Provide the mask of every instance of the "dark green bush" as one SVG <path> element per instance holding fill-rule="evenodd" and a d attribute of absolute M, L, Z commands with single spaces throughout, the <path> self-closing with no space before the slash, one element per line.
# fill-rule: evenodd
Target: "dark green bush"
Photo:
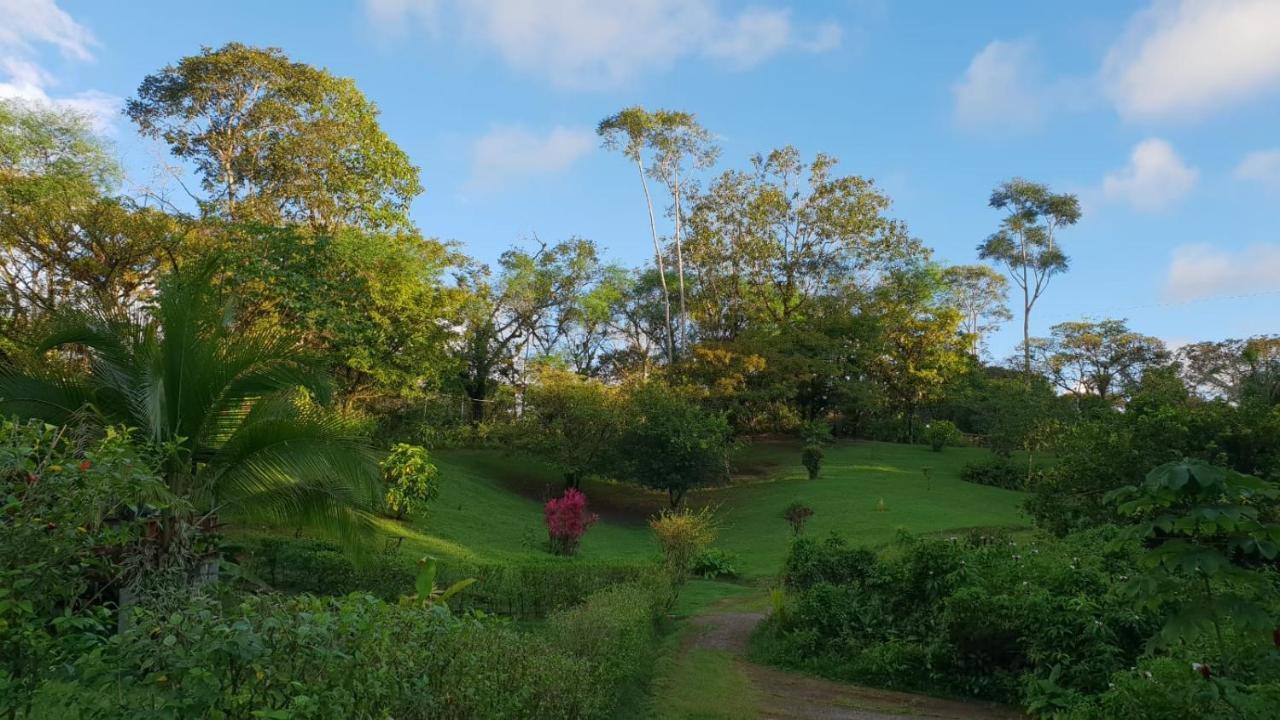
<path fill-rule="evenodd" d="M 363 594 L 334 598 L 247 596 L 226 606 L 210 597 L 191 596 L 169 607 L 138 611 L 134 627 L 81 658 L 65 680 L 47 685 L 36 702 L 39 716 L 114 718 L 159 717 L 296 718 L 574 718 L 607 716 L 613 688 L 587 679 L 603 677 L 590 658 L 574 656 L 541 639 L 499 624 L 451 616 L 447 611 L 400 607 Z"/>
<path fill-rule="evenodd" d="M 740 560 L 736 554 L 717 548 L 709 548 L 697 554 L 693 559 L 690 569 L 691 574 L 708 579 L 715 579 L 721 577 L 733 578 L 738 576 Z"/>
<path fill-rule="evenodd" d="M 1025 544 L 964 539 L 905 539 L 883 557 L 833 536 L 823 542 L 796 539 L 785 564 L 784 583 L 789 595 L 785 613 L 771 620 L 763 646 L 769 661 L 840 679 L 913 690 L 973 696 L 1008 702 L 1020 701 L 1029 678 L 1046 678 L 1060 665 L 1057 682 L 1070 691 L 1095 694 L 1104 690 L 1110 673 L 1132 665 L 1159 624 L 1155 615 L 1140 609 L 1118 590 L 1121 577 L 1132 573 L 1132 549 L 1122 552 L 1109 548 L 1110 535 L 1094 534 L 1057 542 L 1048 540 Z"/>
<path fill-rule="evenodd" d="M 821 464 L 824 458 L 824 452 L 821 446 L 816 444 L 807 444 L 802 450 L 801 460 L 806 469 L 809 479 L 813 480 L 818 478 L 821 470 Z"/>
<path fill-rule="evenodd" d="M 996 456 L 980 461 L 966 464 L 961 471 L 961 479 L 966 482 L 997 487 L 1012 490 L 1026 490 L 1028 469 L 1025 463 L 1018 463 L 1006 458 Z"/>
<path fill-rule="evenodd" d="M 924 436 L 934 452 L 941 452 L 947 445 L 955 445 L 960 440 L 960 433 L 957 427 L 953 422 L 943 419 L 931 421 L 925 428 Z"/>
<path fill-rule="evenodd" d="M 549 558 L 544 561 L 501 563 L 470 563 L 447 559 L 441 560 L 439 582 L 443 585 L 468 577 L 477 578 L 478 582 L 451 603 L 457 610 L 480 609 L 486 612 L 524 619 L 541 618 L 552 612 L 581 602 L 592 592 L 614 584 L 633 581 L 647 574 L 652 566 L 638 563 L 607 563 Z M 357 562 L 332 544 L 319 540 L 272 537 L 245 541 L 250 551 L 245 563 L 257 577 L 278 590 L 330 595 L 366 592 L 386 600 L 393 600 L 412 591 L 417 560 L 406 552 L 384 554 Z"/>

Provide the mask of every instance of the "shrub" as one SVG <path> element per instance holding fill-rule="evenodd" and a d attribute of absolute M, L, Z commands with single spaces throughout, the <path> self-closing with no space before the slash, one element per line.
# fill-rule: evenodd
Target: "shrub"
<path fill-rule="evenodd" d="M 801 459 L 803 464 L 807 471 L 810 480 L 817 479 L 819 475 L 822 461 L 824 457 L 824 452 L 820 446 L 815 444 L 808 444 L 802 450 Z"/>
<path fill-rule="evenodd" d="M 739 559 L 734 553 L 717 548 L 708 548 L 697 554 L 694 558 L 691 565 L 691 573 L 706 579 L 715 579 L 721 577 L 737 578 Z"/>
<path fill-rule="evenodd" d="M 551 550 L 556 554 L 563 555 L 573 554 L 586 531 L 598 520 L 598 516 L 588 511 L 586 495 L 574 488 L 569 488 L 562 497 L 548 500 L 544 507 L 544 519 L 548 532 Z"/>
<path fill-rule="evenodd" d="M 600 676 L 590 660 L 569 654 L 540 639 L 497 624 L 452 616 L 441 607 L 431 611 L 401 607 L 362 595 L 324 599 L 307 596 L 282 597 L 267 595 L 233 599 L 230 605 L 199 596 L 138 611 L 134 628 L 109 640 L 99 651 L 83 656 L 65 682 L 53 684 L 41 692 L 42 715 L 91 716 L 96 718 L 171 717 L 278 717 L 328 719 L 363 717 L 432 718 L 606 717 L 612 688 L 591 681 Z"/>
<path fill-rule="evenodd" d="M 439 496 L 440 480 L 438 469 L 430 463 L 427 451 L 420 446 L 397 443 L 379 465 L 386 488 L 385 501 L 387 510 L 397 519 L 402 519 L 405 515 L 416 511 Z"/>
<path fill-rule="evenodd" d="M 593 593 L 581 604 L 559 611 L 547 619 L 547 635 L 555 647 L 590 662 L 591 677 L 580 679 L 597 687 L 605 698 L 604 709 L 611 713 L 617 706 L 621 691 L 646 675 L 654 659 L 657 635 L 656 624 L 665 596 L 664 588 L 651 579 L 647 582 L 615 585 Z"/>
<path fill-rule="evenodd" d="M 705 507 L 699 510 L 664 510 L 649 521 L 662 554 L 663 567 L 672 589 L 668 607 L 674 603 L 680 588 L 688 579 L 695 557 L 713 543 L 717 529 L 713 510 Z"/>
<path fill-rule="evenodd" d="M 966 464 L 961 471 L 961 479 L 966 482 L 1002 488 L 1012 490 L 1026 490 L 1027 468 L 1007 458 L 997 456 L 984 460 Z"/>
<path fill-rule="evenodd" d="M 960 434 L 958 429 L 953 422 L 943 419 L 939 419 L 931 422 L 926 426 L 924 435 L 932 450 L 940 453 L 947 445 L 953 445 L 959 440 Z"/>
<path fill-rule="evenodd" d="M 640 484 L 667 492 L 671 508 L 677 508 L 689 488 L 722 479 L 726 476 L 727 460 L 732 434 L 728 422 L 723 415 L 708 412 L 696 403 L 666 386 L 651 382 L 643 385 L 634 392 L 629 405 L 632 419 L 622 440 L 623 466 L 629 478 Z"/>
<path fill-rule="evenodd" d="M 804 526 L 810 518 L 814 515 L 815 511 L 798 500 L 789 504 L 783 513 L 783 517 L 789 524 L 791 528 L 793 536 L 799 536 L 803 531 Z"/>

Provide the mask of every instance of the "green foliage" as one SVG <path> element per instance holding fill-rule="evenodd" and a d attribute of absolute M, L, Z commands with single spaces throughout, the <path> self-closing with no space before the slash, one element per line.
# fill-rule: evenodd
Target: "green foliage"
<path fill-rule="evenodd" d="M 325 70 L 291 61 L 281 50 L 229 43 L 217 49 L 207 47 L 145 78 L 124 110 L 144 136 L 164 140 L 174 156 L 191 162 L 207 196 L 201 201 L 206 214 L 234 221 L 270 224 L 301 223 L 323 231 L 352 226 L 373 230 L 409 227 L 409 202 L 422 191 L 418 169 L 378 125 L 378 110 L 349 79 L 336 77 Z"/>
<path fill-rule="evenodd" d="M 447 608 L 449 600 L 477 582 L 477 578 L 466 578 L 456 581 L 444 589 L 435 585 L 439 567 L 438 561 L 431 557 L 425 557 L 418 561 L 418 572 L 414 582 L 415 594 L 400 597 L 400 602 L 402 606 L 430 609 L 438 606 Z"/>
<path fill-rule="evenodd" d="M 793 536 L 798 537 L 803 531 L 805 525 L 808 521 L 815 513 L 814 509 L 797 500 L 790 503 L 783 511 L 782 516 L 788 523 L 791 528 Z"/>
<path fill-rule="evenodd" d="M 128 432 L 111 426 L 99 436 L 78 434 L 66 428 L 5 420 L 0 425 L 0 714 L 21 716 L 34 690 L 52 668 L 63 666 L 102 641 L 111 631 L 115 618 L 100 602 L 133 580 L 133 564 L 146 550 L 149 514 L 173 501 L 154 471 L 155 459 L 139 453 Z"/>
<path fill-rule="evenodd" d="M 693 558 L 690 569 L 691 574 L 707 579 L 728 578 L 735 578 L 739 575 L 738 566 L 740 561 L 736 554 L 719 548 L 707 548 L 700 552 Z"/>
<path fill-rule="evenodd" d="M 1224 626 L 1229 623 L 1238 629 L 1269 633 L 1277 626 L 1272 615 L 1276 585 L 1273 566 L 1280 553 L 1280 522 L 1275 521 L 1280 489 L 1274 484 L 1197 460 L 1164 464 L 1152 470 L 1141 485 L 1122 488 L 1108 495 L 1119 504 L 1120 513 L 1141 520 L 1131 533 L 1148 548 L 1141 558 L 1142 574 L 1135 576 L 1128 586 L 1140 606 L 1167 615 L 1158 643 L 1191 642 L 1211 633 L 1216 640 L 1221 672 L 1225 674 L 1228 651 L 1224 643 Z"/>
<path fill-rule="evenodd" d="M 934 452 L 940 452 L 947 446 L 956 444 L 961 436 L 955 424 L 948 420 L 940 419 L 931 421 L 925 428 L 925 438 Z"/>
<path fill-rule="evenodd" d="M 588 475 L 607 475 L 616 467 L 621 435 L 625 399 L 620 391 L 599 381 L 582 378 L 576 374 L 546 366 L 539 371 L 537 384 L 530 388 L 525 398 L 526 406 L 521 420 L 513 430 L 517 443 L 537 452 L 563 470 L 567 487 L 577 487 L 581 479 Z"/>
<path fill-rule="evenodd" d="M 420 446 L 396 443 L 379 464 L 386 490 L 385 501 L 387 510 L 397 519 L 402 519 L 405 515 L 416 511 L 439 496 L 440 488 L 440 474 L 436 466 L 430 463 L 427 451 Z"/>
<path fill-rule="evenodd" d="M 707 412 L 669 387 L 656 382 L 642 384 L 633 392 L 630 406 L 631 420 L 622 440 L 628 477 L 637 483 L 667 492 L 671 508 L 677 507 L 688 489 L 725 478 L 731 437 L 729 425 L 723 416 Z"/>
<path fill-rule="evenodd" d="M 913 690 L 970 695 L 1009 702 L 1025 699 L 1034 680 L 1049 680 L 1076 694 L 1101 692 L 1110 673 L 1133 664 L 1157 621 L 1149 613 L 1137 612 L 1119 588 L 1118 576 L 1132 571 L 1132 552 L 1108 549 L 1109 536 L 1081 536 L 1066 542 L 1015 544 L 991 535 L 936 540 L 906 539 L 882 558 L 869 549 L 852 547 L 836 536 L 822 542 L 801 538 L 794 542 L 782 576 L 788 593 L 785 611 L 770 621 L 767 652 L 772 661 L 841 679 Z"/>
<path fill-rule="evenodd" d="M 443 611 L 395 606 L 363 595 L 324 599 L 303 596 L 284 598 L 269 595 L 230 599 L 227 604 L 199 597 L 138 612 L 134 627 L 80 660 L 65 682 L 49 683 L 39 697 L 41 716 L 128 718 L 140 716 L 341 718 L 394 716 L 408 718 L 582 718 L 607 716 L 614 688 L 592 680 L 606 680 L 592 659 L 574 657 L 542 640 L 494 623 L 454 617 Z"/>
<path fill-rule="evenodd" d="M 961 479 L 967 482 L 1013 490 L 1025 490 L 1027 485 L 1026 468 L 1006 458 L 1000 457 L 993 457 L 982 461 L 966 464 L 961 471 Z"/>
<path fill-rule="evenodd" d="M 806 469 L 810 480 L 817 479 L 819 475 L 822 461 L 824 457 L 824 452 L 821 446 L 814 444 L 806 444 L 802 450 L 801 458 L 802 463 Z"/>
<path fill-rule="evenodd" d="M 304 346 L 330 368 L 343 402 L 385 410 L 396 406 L 384 400 L 423 401 L 425 396 L 440 390 L 456 371 L 454 358 L 449 356 L 450 324 L 455 321 L 463 299 L 461 291 L 446 284 L 446 271 L 463 260 L 455 248 L 412 232 L 375 232 L 351 228 L 323 232 L 295 226 L 277 227 L 238 224 L 219 233 L 195 262 L 210 262 L 218 268 L 212 279 L 234 302 L 236 322 L 246 332 L 289 330 Z"/>
<path fill-rule="evenodd" d="M 718 530 L 718 522 L 711 508 L 704 507 L 696 511 L 687 508 L 680 510 L 663 510 L 649 521 L 662 555 L 662 566 L 672 589 L 667 607 L 674 605 L 679 591 L 691 574 L 695 559 L 712 545 Z"/>

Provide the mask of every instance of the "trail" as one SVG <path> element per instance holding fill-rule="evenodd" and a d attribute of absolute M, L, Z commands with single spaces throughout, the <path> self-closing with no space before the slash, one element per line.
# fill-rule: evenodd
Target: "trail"
<path fill-rule="evenodd" d="M 1011 708 L 987 704 L 961 702 L 905 693 L 868 688 L 825 680 L 753 663 L 747 657 L 748 642 L 753 629 L 764 617 L 764 613 L 718 611 L 713 607 L 709 611 L 689 618 L 689 632 L 681 649 L 682 653 L 701 649 L 722 651 L 730 654 L 759 695 L 760 717 L 771 720 L 902 720 L 906 718 L 928 718 L 942 720 L 1012 720 L 1025 717 Z"/>

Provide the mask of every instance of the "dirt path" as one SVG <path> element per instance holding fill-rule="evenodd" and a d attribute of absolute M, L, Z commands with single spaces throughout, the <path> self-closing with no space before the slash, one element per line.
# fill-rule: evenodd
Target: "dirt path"
<path fill-rule="evenodd" d="M 680 652 L 702 649 L 729 652 L 759 694 L 761 717 L 773 720 L 899 720 L 905 718 L 926 718 L 960 720 L 1011 720 L 1025 717 L 1009 708 L 991 705 L 953 701 L 912 694 L 874 689 L 834 682 L 756 664 L 747 660 L 747 647 L 752 630 L 765 616 L 759 612 L 722 612 L 713 610 L 689 619 L 689 632 Z"/>

